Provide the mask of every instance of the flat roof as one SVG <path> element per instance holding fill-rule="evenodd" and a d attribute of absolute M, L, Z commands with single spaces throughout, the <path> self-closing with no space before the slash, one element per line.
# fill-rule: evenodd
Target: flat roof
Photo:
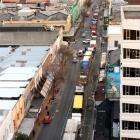
<path fill-rule="evenodd" d="M 23 93 L 25 89 L 26 88 L 0 88 L 0 98 L 5 98 L 18 97 L 23 94 Z"/>
<path fill-rule="evenodd" d="M 15 82 L 16 81 L 12 82 L 14 81 L 0 81 L 0 88 L 19 88 L 26 87 L 26 86 L 29 82 L 28 81 L 26 82 L 19 81 Z"/>
<path fill-rule="evenodd" d="M 11 66 L 18 67 L 27 67 L 25 66 L 30 67 L 36 67 L 41 64 L 41 63 L 43 60 L 45 56 L 46 55 L 48 54 L 50 47 L 51 46 L 21 46 L 17 48 L 16 48 L 14 52 L 13 51 L 8 54 L 7 57 L 5 57 L 3 61 L 0 62 L 0 67 L 4 69 Z"/>
<path fill-rule="evenodd" d="M 27 31 L 29 30 L 25 31 L 18 31 L 18 28 L 17 31 L 8 31 L 0 32 L 0 37 L 1 35 L 0 41 L 0 45 L 24 45 L 22 44 L 27 45 L 52 45 L 55 41 L 57 38 L 59 34 L 59 30 L 56 29 L 55 31 Z"/>
<path fill-rule="evenodd" d="M 35 71 L 31 73 L 26 73 L 28 74 L 24 73 L 26 74 L 22 73 L 18 73 L 16 74 L 17 73 L 13 74 L 8 73 L 4 74 L 0 74 L 0 81 L 28 81 L 29 80 L 34 76 L 35 72 Z"/>
<path fill-rule="evenodd" d="M 0 110 L 9 110 L 13 109 L 13 108 L 17 102 L 17 100 L 0 100 Z"/>
<path fill-rule="evenodd" d="M 122 32 L 121 26 L 119 25 L 109 25 L 108 28 L 108 35 L 111 34 L 115 34 L 113 35 L 117 34 L 121 34 Z"/>

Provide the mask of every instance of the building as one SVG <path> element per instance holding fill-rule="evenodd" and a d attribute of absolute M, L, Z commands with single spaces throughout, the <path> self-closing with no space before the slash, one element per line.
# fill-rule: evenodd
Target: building
<path fill-rule="evenodd" d="M 50 75 L 46 75 L 47 69 L 50 64 L 55 60 L 57 52 L 63 43 L 63 34 L 62 30 L 55 31 L 51 31 L 54 35 L 51 41 L 46 45 L 40 45 L 32 46 L 28 41 L 28 46 L 18 46 L 18 45 L 6 47 L 0 47 L 0 53 L 1 51 L 0 58 L 0 140 L 10 140 L 13 136 L 15 132 L 17 132 L 20 127 L 20 132 L 24 132 L 29 135 L 31 134 L 35 127 L 37 130 L 36 123 L 36 118 L 38 113 L 47 106 L 48 102 L 46 102 L 48 95 L 49 90 L 51 87 L 51 83 L 52 79 L 51 79 Z M 30 122 L 29 128 L 25 125 Z M 50 35 L 50 30 L 46 32 Z M 27 130 L 26 132 L 22 130 Z M 36 105 L 35 107 L 32 105 Z"/>
<path fill-rule="evenodd" d="M 128 5 L 130 6 L 126 6 L 122 7 L 121 11 L 122 29 L 123 35 L 122 33 L 121 53 L 121 77 L 120 94 L 121 92 L 120 101 L 120 140 L 140 140 L 140 6 L 136 5 Z"/>
<path fill-rule="evenodd" d="M 10 6 L 7 4 L 5 4 L 5 5 L 1 12 L 0 13 L 1 27 L 22 27 L 30 27 L 31 30 L 31 27 L 35 27 L 34 29 L 35 31 L 36 27 L 44 27 L 44 31 L 49 29 L 47 28 L 49 27 L 53 27 L 57 28 L 58 27 L 62 27 L 64 31 L 65 32 L 69 32 L 71 27 L 71 17 L 70 13 L 68 13 L 64 7 L 59 5 L 57 7 L 53 6 L 42 6 L 38 7 L 38 6 L 34 4 L 35 5 L 28 4 L 30 5 L 25 4 L 21 5 L 21 6 L 17 4 L 12 4 L 14 5 Z M 39 31 L 39 30 L 40 29 L 36 30 Z M 24 30 L 23 28 L 22 31 Z M 0 30 L 3 31 L 5 30 Z M 17 30 L 19 30 L 18 28 Z"/>

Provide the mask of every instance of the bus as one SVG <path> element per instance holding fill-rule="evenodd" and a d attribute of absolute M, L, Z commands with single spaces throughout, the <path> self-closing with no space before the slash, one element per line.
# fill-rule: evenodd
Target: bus
<path fill-rule="evenodd" d="M 83 95 L 75 95 L 74 98 L 73 107 L 73 111 L 71 112 L 76 113 L 82 113 L 83 107 Z"/>

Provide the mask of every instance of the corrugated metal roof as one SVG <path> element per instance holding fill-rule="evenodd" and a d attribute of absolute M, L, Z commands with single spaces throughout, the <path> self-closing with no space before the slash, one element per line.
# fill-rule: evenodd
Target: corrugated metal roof
<path fill-rule="evenodd" d="M 0 88 L 0 98 L 5 98 L 18 97 L 23 94 L 23 93 L 25 89 L 26 88 Z"/>
<path fill-rule="evenodd" d="M 0 100 L 0 110 L 8 110 L 12 109 L 15 105 L 17 101 L 18 100 Z"/>
<path fill-rule="evenodd" d="M 18 67 L 23 66 L 21 67 L 25 66 L 24 67 L 28 66 L 33 67 L 37 67 L 42 61 L 45 55 L 47 54 L 50 47 L 46 46 L 22 46 L 18 48 L 13 52 L 9 55 L 10 56 L 6 58 L 0 63 L 0 67 L 4 69 L 5 68 L 12 66 Z"/>
<path fill-rule="evenodd" d="M 26 85 L 30 82 L 23 82 L 21 81 L 15 82 L 16 81 L 12 82 L 7 81 L 9 82 L 5 81 L 7 82 L 3 81 L 0 81 L 0 88 L 17 88 L 26 87 Z"/>

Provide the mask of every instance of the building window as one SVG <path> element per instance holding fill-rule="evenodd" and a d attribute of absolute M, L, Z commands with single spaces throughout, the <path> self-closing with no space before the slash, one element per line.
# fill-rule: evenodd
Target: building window
<path fill-rule="evenodd" d="M 131 86 L 123 85 L 123 95 L 140 95 L 140 87 L 136 86 Z"/>
<path fill-rule="evenodd" d="M 124 40 L 140 40 L 140 31 L 134 30 L 128 30 L 124 29 L 124 31 L 123 36 Z"/>
<path fill-rule="evenodd" d="M 125 59 L 129 58 L 132 59 L 140 59 L 140 50 L 136 49 L 128 49 L 124 48 L 123 51 L 123 58 Z"/>
<path fill-rule="evenodd" d="M 140 122 L 128 121 L 122 121 L 122 129 L 125 130 L 140 130 Z"/>
<path fill-rule="evenodd" d="M 132 138 L 122 137 L 121 140 L 140 140 L 140 139 L 136 138 Z"/>
<path fill-rule="evenodd" d="M 140 77 L 140 69 L 138 68 L 137 68 L 123 67 L 123 77 Z"/>
<path fill-rule="evenodd" d="M 140 31 L 135 31 L 137 32 L 136 35 L 136 40 L 140 40 Z"/>
<path fill-rule="evenodd" d="M 140 105 L 138 104 L 133 104 L 123 103 L 122 106 L 123 106 L 122 109 L 123 109 L 122 112 L 125 113 L 140 113 Z"/>
<path fill-rule="evenodd" d="M 114 47 L 118 47 L 118 41 L 114 41 Z"/>

